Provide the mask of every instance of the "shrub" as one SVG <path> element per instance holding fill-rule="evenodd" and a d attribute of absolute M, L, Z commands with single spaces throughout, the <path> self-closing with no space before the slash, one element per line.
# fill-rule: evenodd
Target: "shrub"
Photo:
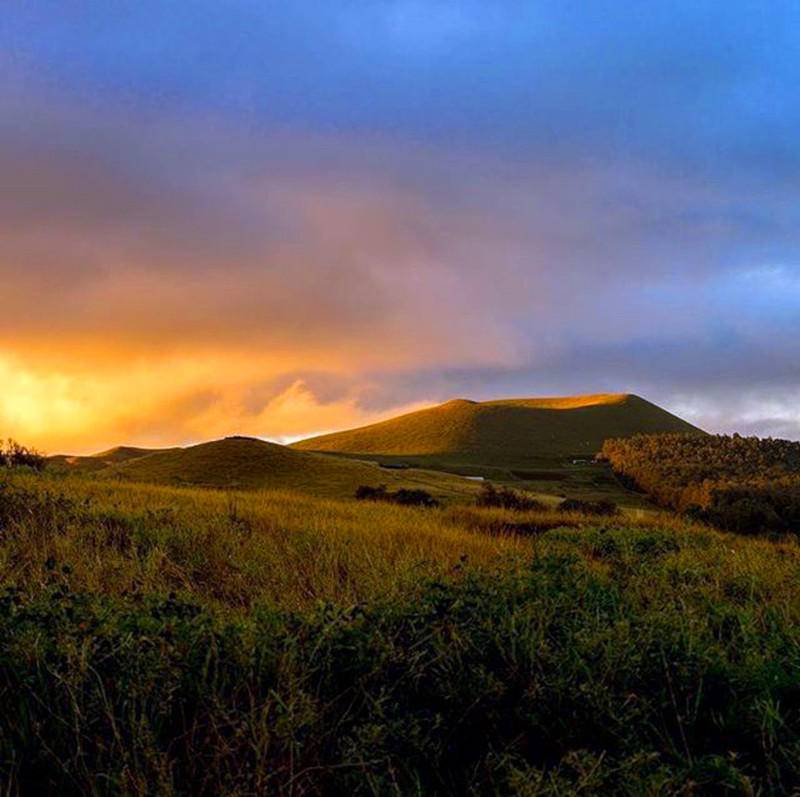
<path fill-rule="evenodd" d="M 791 532 L 800 533 L 800 486 L 777 481 L 769 485 L 728 483 L 717 485 L 711 489 L 707 503 L 700 510 L 699 517 L 706 522 L 721 528 L 740 533 L 782 533 Z"/>
<path fill-rule="evenodd" d="M 401 505 L 410 506 L 436 507 L 438 503 L 427 491 L 420 489 L 409 489 L 401 488 L 392 495 L 393 502 Z"/>
<path fill-rule="evenodd" d="M 608 500 L 588 501 L 579 499 L 569 498 L 562 501 L 557 507 L 560 512 L 573 512 L 587 515 L 602 516 L 613 516 L 619 514 L 619 510 L 616 504 Z"/>
<path fill-rule="evenodd" d="M 366 485 L 361 485 L 356 489 L 355 496 L 356 500 L 389 500 L 387 497 L 388 493 L 387 488 L 385 485 L 374 487 Z"/>
<path fill-rule="evenodd" d="M 501 508 L 516 511 L 542 511 L 547 508 L 543 503 L 523 493 L 507 488 L 497 488 L 490 483 L 485 483 L 476 499 L 476 505 L 480 507 Z"/>
<path fill-rule="evenodd" d="M 354 497 L 358 500 L 383 501 L 405 506 L 416 506 L 432 508 L 438 506 L 439 502 L 426 490 L 402 488 L 394 492 L 388 490 L 385 485 L 374 487 L 362 485 L 357 488 Z"/>
<path fill-rule="evenodd" d="M 46 462 L 46 458 L 39 452 L 36 449 L 24 446 L 9 437 L 4 447 L 0 446 L 0 466 L 10 467 L 26 467 L 37 471 L 41 471 L 45 466 Z"/>

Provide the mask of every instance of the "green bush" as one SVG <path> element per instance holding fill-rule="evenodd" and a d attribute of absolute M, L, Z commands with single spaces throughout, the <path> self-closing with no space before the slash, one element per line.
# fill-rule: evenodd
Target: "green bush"
<path fill-rule="evenodd" d="M 39 452 L 36 449 L 24 446 L 9 437 L 4 446 L 0 443 L 0 466 L 11 468 L 29 468 L 33 470 L 40 471 L 45 467 L 46 462 L 46 458 Z"/>
<path fill-rule="evenodd" d="M 439 503 L 431 494 L 424 490 L 403 488 L 390 492 L 385 485 L 374 487 L 362 485 L 356 489 L 355 496 L 356 500 L 383 501 L 405 506 L 437 507 Z"/>
<path fill-rule="evenodd" d="M 542 511 L 546 509 L 545 504 L 521 492 L 506 488 L 496 488 L 492 483 L 485 483 L 476 498 L 475 504 L 480 507 L 509 509 L 515 511 Z"/>
<path fill-rule="evenodd" d="M 569 498 L 560 502 L 557 508 L 562 512 L 574 512 L 587 515 L 600 516 L 613 516 L 619 514 L 619 510 L 616 504 L 610 501 L 606 500 L 589 501 L 580 499 Z"/>

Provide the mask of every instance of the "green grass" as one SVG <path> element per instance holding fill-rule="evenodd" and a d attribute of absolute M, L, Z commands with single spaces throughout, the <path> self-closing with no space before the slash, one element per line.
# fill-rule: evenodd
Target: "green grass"
<path fill-rule="evenodd" d="M 602 520 L 547 511 L 518 513 L 456 505 L 428 511 L 274 491 L 235 492 L 151 486 L 81 478 L 8 474 L 0 491 L 0 781 L 8 794 L 663 794 L 785 794 L 800 786 L 800 549 L 794 537 L 780 542 L 723 534 L 658 512 Z"/>
<path fill-rule="evenodd" d="M 296 442 L 293 447 L 299 450 L 406 459 L 425 467 L 454 468 L 468 466 L 511 468 L 527 468 L 550 460 L 597 453 L 606 438 L 653 432 L 701 432 L 688 423 L 645 400 L 629 394 L 605 394 L 562 398 L 504 400 L 480 402 L 457 400 L 361 428 Z"/>
<path fill-rule="evenodd" d="M 129 459 L 105 468 L 97 474 L 100 478 L 159 484 L 249 490 L 265 488 L 298 491 L 325 497 L 352 497 L 357 487 L 363 484 L 374 486 L 384 483 L 393 488 L 410 487 L 426 489 L 439 499 L 446 501 L 470 496 L 476 489 L 474 484 L 452 475 L 414 470 L 395 471 L 380 468 L 375 464 L 302 452 L 254 438 L 234 437 L 184 448 L 171 449 Z"/>

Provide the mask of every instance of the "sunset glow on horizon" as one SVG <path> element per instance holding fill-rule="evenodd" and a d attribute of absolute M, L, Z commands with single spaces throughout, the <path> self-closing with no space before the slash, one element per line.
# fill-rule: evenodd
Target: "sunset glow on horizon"
<path fill-rule="evenodd" d="M 11 3 L 0 29 L 0 288 L 0 432 L 51 453 L 90 453 L 119 444 L 166 446 L 243 433 L 280 441 L 363 424 L 449 399 L 634 391 L 708 429 L 800 438 L 800 103 L 800 12 L 796 3 L 776 2 L 767 11 L 748 3 L 656 3 L 647 13 L 618 4 L 431 2 L 258 4 L 252 2 L 170 4 L 166 3 Z"/>

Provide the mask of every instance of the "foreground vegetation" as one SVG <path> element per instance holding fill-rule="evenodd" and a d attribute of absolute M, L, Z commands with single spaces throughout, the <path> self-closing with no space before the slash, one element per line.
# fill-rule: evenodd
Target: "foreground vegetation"
<path fill-rule="evenodd" d="M 681 511 L 687 511 L 698 518 L 723 528 L 743 533 L 800 533 L 800 442 L 733 435 L 700 436 L 669 434 L 665 435 L 640 435 L 630 438 L 605 441 L 600 457 L 609 462 L 619 475 L 646 492 L 662 505 Z"/>
<path fill-rule="evenodd" d="M 800 552 L 798 544 L 732 536 L 661 515 L 597 517 L 545 508 L 517 512 L 498 507 L 408 508 L 385 502 L 332 501 L 283 493 L 224 493 L 9 473 L 0 494 L 0 778 L 7 793 L 354 794 L 785 793 L 800 786 Z"/>
<path fill-rule="evenodd" d="M 71 477 L 0 473 L 0 583 L 12 583 L 33 592 L 50 577 L 49 561 L 68 568 L 71 589 L 122 596 L 175 593 L 218 610 L 246 610 L 259 603 L 292 610 L 304 609 L 321 600 L 352 604 L 388 593 L 401 593 L 410 583 L 424 576 L 435 576 L 457 565 L 463 557 L 476 564 L 530 550 L 531 541 L 512 537 L 465 534 L 460 514 L 451 511 L 409 510 L 392 504 L 321 499 L 284 491 L 231 492 L 158 486 Z"/>

